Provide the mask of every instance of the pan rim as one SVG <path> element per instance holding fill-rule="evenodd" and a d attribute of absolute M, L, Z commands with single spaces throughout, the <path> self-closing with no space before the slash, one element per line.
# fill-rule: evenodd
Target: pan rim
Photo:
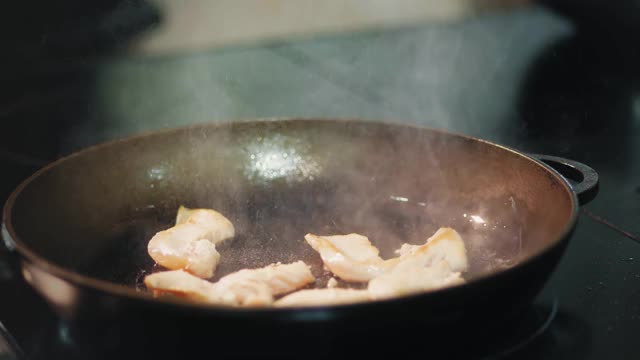
<path fill-rule="evenodd" d="M 262 313 L 279 313 L 300 312 L 309 313 L 326 312 L 327 310 L 360 308 L 370 304 L 389 304 L 458 291 L 471 285 L 489 281 L 497 277 L 509 274 L 539 259 L 563 244 L 563 240 L 568 240 L 577 222 L 579 205 L 576 193 L 572 189 L 570 183 L 554 169 L 538 160 L 518 150 L 483 139 L 458 132 L 414 123 L 386 119 L 382 120 L 342 117 L 269 117 L 233 120 L 204 122 L 190 125 L 143 132 L 129 136 L 102 142 L 79 150 L 58 159 L 42 167 L 20 183 L 12 192 L 3 206 L 2 235 L 10 238 L 4 242 L 10 242 L 14 251 L 25 260 L 47 273 L 78 287 L 91 289 L 107 294 L 138 300 L 156 305 L 162 304 L 212 312 L 223 312 L 229 314 L 248 315 Z M 14 228 L 11 220 L 13 207 L 23 190 L 44 173 L 76 157 L 123 143 L 132 142 L 151 137 L 161 136 L 204 128 L 220 128 L 244 124 L 276 122 L 281 123 L 293 123 L 306 121 L 329 123 L 352 123 L 364 125 L 379 125 L 391 127 L 400 127 L 416 129 L 483 143 L 524 159 L 546 171 L 560 184 L 571 199 L 571 214 L 561 234 L 546 246 L 509 268 L 481 275 L 462 284 L 433 290 L 386 299 L 346 304 L 316 306 L 264 307 L 247 308 L 224 305 L 202 303 L 164 297 L 154 298 L 150 293 L 138 291 L 132 287 L 84 275 L 56 264 L 33 250 L 21 240 Z"/>

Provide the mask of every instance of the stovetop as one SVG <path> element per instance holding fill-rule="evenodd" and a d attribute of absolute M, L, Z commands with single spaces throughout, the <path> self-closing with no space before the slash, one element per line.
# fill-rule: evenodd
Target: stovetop
<path fill-rule="evenodd" d="M 514 358 L 523 359 L 535 359 L 546 355 L 546 349 L 552 347 L 566 355 L 577 353 L 584 334 L 576 333 L 575 324 L 560 312 L 557 299 L 552 299 L 548 302 L 537 302 L 518 317 L 483 332 L 474 332 L 474 336 L 449 336 L 450 340 L 438 344 L 431 342 L 428 346 L 429 354 L 437 359 L 441 353 L 449 358 L 502 359 Z M 100 353 L 78 341 L 72 326 L 61 321 L 40 322 L 41 328 L 29 336 L 26 347 L 28 354 L 19 349 L 19 356 L 31 359 L 88 359 L 105 358 Z M 408 340 L 404 334 L 396 335 L 391 332 L 385 336 L 385 342 L 401 345 L 393 351 L 395 355 L 416 355 L 424 352 L 425 348 Z M 361 355 L 379 355 L 383 350 L 371 346 L 357 351 Z M 332 354 L 349 353 L 354 351 L 353 347 L 342 348 L 340 344 L 333 344 Z M 228 355 L 234 359 L 232 346 L 230 350 L 220 347 L 216 352 L 216 356 L 224 358 Z M 360 339 L 355 333 L 348 342 L 367 340 L 367 334 L 362 334 Z"/>
<path fill-rule="evenodd" d="M 570 359 L 634 358 L 640 351 L 640 280 L 640 141 L 640 95 L 637 47 L 629 37 L 590 32 L 542 7 L 534 6 L 507 13 L 490 14 L 453 24 L 445 24 L 308 39 L 147 58 L 128 56 L 126 52 L 105 52 L 110 46 L 94 47 L 84 39 L 78 39 L 80 51 L 64 41 L 53 44 L 48 56 L 34 60 L 16 41 L 10 43 L 10 61 L 0 71 L 5 87 L 0 93 L 0 199 L 37 168 L 63 154 L 97 142 L 142 131 L 207 121 L 278 116 L 337 116 L 408 121 L 467 133 L 526 151 L 568 157 L 594 167 L 601 177 L 599 197 L 581 210 L 578 227 L 559 266 L 524 320 L 503 333 L 489 334 L 483 349 L 469 349 L 468 358 L 519 358 Z M 0 268 L 0 320 L 28 358 L 38 359 L 67 356 L 73 338 L 38 296 L 22 281 Z M 127 31 L 112 36 L 128 37 Z M 0 340 L 0 360 L 4 346 Z"/>

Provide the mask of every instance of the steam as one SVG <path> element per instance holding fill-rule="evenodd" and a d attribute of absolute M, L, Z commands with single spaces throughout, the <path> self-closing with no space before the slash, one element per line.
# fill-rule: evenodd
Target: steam
<path fill-rule="evenodd" d="M 390 33 L 291 43 L 277 47 L 190 53 L 168 58 L 114 59 L 103 62 L 97 72 L 91 120 L 75 128 L 68 143 L 74 149 L 102 141 L 145 131 L 211 121 L 279 116 L 356 117 L 371 119 L 396 119 L 478 135 L 487 133 L 497 137 L 500 125 L 514 116 L 512 107 L 523 72 L 537 52 L 572 31 L 564 22 L 536 9 L 486 21 L 478 19 L 453 25 L 441 25 Z M 359 149 L 346 146 L 351 140 L 337 132 L 330 141 L 323 135 L 326 158 L 317 159 L 318 149 L 313 149 L 314 133 L 303 139 L 275 133 L 247 143 L 239 160 L 243 177 L 253 184 L 269 184 L 283 180 L 291 187 L 291 195 L 284 192 L 261 194 L 257 200 L 246 190 L 230 185 L 229 208 L 235 212 L 235 220 L 247 230 L 244 237 L 228 246 L 233 262 L 221 265 L 222 269 L 296 260 L 301 254 L 316 258 L 301 241 L 305 231 L 323 234 L 358 232 L 368 236 L 388 257 L 404 242 L 420 244 L 441 226 L 451 226 L 460 232 L 470 248 L 473 270 L 478 273 L 509 265 L 522 253 L 522 215 L 527 211 L 499 186 L 486 189 L 480 200 L 475 193 L 448 183 L 442 169 L 455 166 L 446 141 L 428 137 L 423 148 L 406 147 L 408 139 L 419 140 L 410 132 L 389 143 L 361 143 Z M 195 153 L 207 134 L 193 133 L 193 148 L 181 149 Z M 231 134 L 218 132 L 215 140 L 233 146 Z M 147 170 L 150 179 L 167 178 L 159 167 Z M 196 197 L 205 202 L 219 193 L 203 191 Z M 202 168 L 209 166 L 209 158 L 193 156 Z M 530 43 L 526 48 L 515 47 L 522 42 Z M 547 32 L 529 30 L 544 27 Z M 241 204 L 232 205 L 233 197 Z M 356 158 L 369 159 L 364 164 Z M 349 164 L 340 168 L 334 164 Z"/>
<path fill-rule="evenodd" d="M 96 77 L 87 119 L 74 128 L 66 141 L 68 151 L 111 139 L 151 130 L 219 120 L 233 120 L 260 117 L 353 117 L 402 120 L 479 135 L 486 134 L 498 139 L 504 123 L 515 118 L 513 104 L 527 68 L 536 55 L 551 43 L 572 34 L 574 30 L 564 21 L 534 6 L 525 10 L 477 18 L 453 24 L 427 25 L 414 29 L 303 41 L 292 41 L 276 47 L 256 47 L 249 49 L 221 49 L 209 52 L 205 49 L 158 58 L 151 57 L 106 59 L 95 67 Z"/>

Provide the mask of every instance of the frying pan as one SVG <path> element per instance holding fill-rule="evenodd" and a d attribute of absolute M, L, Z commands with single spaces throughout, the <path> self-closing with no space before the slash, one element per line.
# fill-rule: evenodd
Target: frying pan
<path fill-rule="evenodd" d="M 399 336 L 417 346 L 430 338 L 429 355 L 439 338 L 469 338 L 513 318 L 530 304 L 558 263 L 576 224 L 578 205 L 591 200 L 597 191 L 598 175 L 586 165 L 555 157 L 532 156 L 476 138 L 410 125 L 353 120 L 317 119 L 280 119 L 203 125 L 158 132 L 99 145 L 68 156 L 38 171 L 15 190 L 4 206 L 2 234 L 12 260 L 24 278 L 41 294 L 58 314 L 77 344 L 99 348 L 103 356 L 137 356 L 182 357 L 207 351 L 213 354 L 252 355 L 334 356 L 349 350 L 397 354 L 402 347 L 390 339 Z M 357 232 L 368 236 L 387 258 L 404 242 L 420 244 L 443 225 L 458 230 L 468 249 L 470 264 L 464 285 L 388 300 L 357 304 L 305 308 L 251 309 L 195 304 L 170 298 L 154 298 L 140 285 L 144 275 L 157 270 L 145 250 L 153 233 L 171 226 L 178 206 L 216 208 L 235 224 L 237 237 L 219 246 L 222 259 L 215 278 L 240 269 L 303 260 L 311 265 L 321 287 L 327 280 L 318 255 L 303 241 L 306 233 L 332 234 Z M 577 181 L 571 185 L 558 171 Z"/>

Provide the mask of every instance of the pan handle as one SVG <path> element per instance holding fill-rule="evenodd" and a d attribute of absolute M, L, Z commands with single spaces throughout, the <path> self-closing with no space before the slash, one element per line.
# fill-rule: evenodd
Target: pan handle
<path fill-rule="evenodd" d="M 542 162 L 555 170 L 566 179 L 572 180 L 576 183 L 570 183 L 572 189 L 576 194 L 580 205 L 586 204 L 593 200 L 599 191 L 599 177 L 596 171 L 592 168 L 582 163 L 572 160 L 560 157 L 538 154 L 530 154 L 530 156 Z"/>

